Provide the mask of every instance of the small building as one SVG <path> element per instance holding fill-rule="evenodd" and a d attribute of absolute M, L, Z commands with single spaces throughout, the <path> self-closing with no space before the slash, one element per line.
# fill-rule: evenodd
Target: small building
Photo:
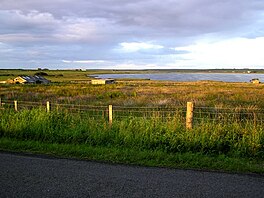
<path fill-rule="evenodd" d="M 12 79 L 7 81 L 7 83 L 14 84 L 46 84 L 50 83 L 50 80 L 48 80 L 42 76 L 38 76 L 36 75 L 34 76 L 19 76 L 12 80 Z"/>
<path fill-rule="evenodd" d="M 260 80 L 257 78 L 250 80 L 251 83 L 256 84 L 260 84 Z"/>
<path fill-rule="evenodd" d="M 115 82 L 115 80 L 113 79 L 93 79 L 92 81 L 91 79 L 91 84 L 95 85 L 98 84 L 102 85 L 103 84 L 114 84 Z"/>

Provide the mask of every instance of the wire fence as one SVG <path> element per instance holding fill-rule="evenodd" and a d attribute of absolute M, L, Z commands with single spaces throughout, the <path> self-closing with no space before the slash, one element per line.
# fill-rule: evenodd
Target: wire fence
<path fill-rule="evenodd" d="M 195 107 L 194 116 L 195 119 L 198 120 L 205 119 L 214 121 L 218 121 L 235 122 L 233 121 L 240 122 L 247 122 L 251 121 L 256 122 L 254 123 L 261 122 L 262 123 L 264 119 L 264 111 L 261 109 L 254 107 L 243 108 L 243 107 L 228 108 L 220 107 L 222 108 L 216 107 Z"/>
<path fill-rule="evenodd" d="M 16 111 L 20 111 L 26 109 L 42 108 L 48 111 L 62 111 L 74 114 L 84 115 L 92 117 L 100 117 L 105 119 L 109 119 L 109 121 L 122 119 L 127 118 L 135 118 L 154 119 L 152 118 L 159 119 L 165 121 L 177 118 L 184 122 L 190 122 L 196 124 L 198 124 L 204 121 L 209 121 L 223 123 L 237 122 L 241 123 L 245 123 L 262 124 L 264 120 L 264 112 L 262 109 L 255 107 L 249 107 L 245 108 L 241 107 L 228 108 L 215 106 L 216 107 L 210 107 L 194 106 L 194 108 L 190 110 L 185 106 L 161 107 L 160 106 L 154 107 L 142 107 L 120 106 L 105 105 L 105 106 L 82 105 L 74 104 L 60 104 L 55 102 L 51 103 L 47 102 L 16 101 L 7 100 L 0 100 L 0 109 L 13 109 Z M 188 115 L 190 116 L 188 119 Z"/>

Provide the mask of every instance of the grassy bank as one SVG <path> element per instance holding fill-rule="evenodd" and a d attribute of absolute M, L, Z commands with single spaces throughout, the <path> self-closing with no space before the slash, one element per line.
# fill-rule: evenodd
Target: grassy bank
<path fill-rule="evenodd" d="M 78 145 L 70 144 L 45 143 L 37 141 L 24 141 L 7 138 L 0 138 L 0 150 L 5 151 L 11 151 L 35 154 L 45 154 L 50 156 L 89 160 L 93 160 L 101 162 L 118 163 L 131 165 L 154 166 L 161 167 L 178 168 L 189 169 L 208 170 L 223 171 L 243 173 L 257 173 L 264 174 L 263 160 L 258 160 L 246 158 L 239 158 L 229 157 L 225 155 L 210 156 L 199 153 L 193 153 L 189 152 L 185 153 L 169 153 L 157 150 L 152 151 L 150 150 L 145 150 L 127 149 L 121 148 L 92 146 L 85 144 Z"/>
<path fill-rule="evenodd" d="M 0 136 L 1 134 L 0 147 L 3 150 L 9 150 L 26 151 L 40 153 L 52 153 L 56 155 L 68 157 L 81 157 L 81 158 L 133 164 L 165 166 L 172 167 L 196 168 L 253 172 L 264 172 L 264 168 L 263 164 L 264 158 L 264 128 L 260 125 L 253 125 L 249 123 L 242 123 L 234 122 L 231 124 L 207 122 L 205 119 L 202 125 L 198 125 L 192 130 L 186 130 L 182 123 L 179 115 L 167 120 L 162 120 L 157 117 L 151 118 L 126 118 L 114 121 L 113 125 L 110 127 L 107 121 L 101 117 L 96 119 L 85 115 L 67 113 L 55 111 L 48 113 L 41 109 L 18 111 L 17 113 L 6 109 L 1 112 L 0 127 Z"/>

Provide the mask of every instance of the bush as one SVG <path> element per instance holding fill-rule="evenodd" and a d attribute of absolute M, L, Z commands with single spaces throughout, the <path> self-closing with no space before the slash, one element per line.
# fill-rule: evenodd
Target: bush
<path fill-rule="evenodd" d="M 47 76 L 49 75 L 45 72 L 37 72 L 33 75 L 40 76 Z"/>

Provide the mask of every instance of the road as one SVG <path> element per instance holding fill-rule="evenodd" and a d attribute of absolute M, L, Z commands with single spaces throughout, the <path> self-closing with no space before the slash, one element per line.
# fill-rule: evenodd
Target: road
<path fill-rule="evenodd" d="M 256 175 L 234 174 L 189 170 L 184 170 L 161 168 L 154 168 L 133 166 L 117 165 L 87 161 L 54 158 L 43 156 L 26 155 L 0 152 L 0 197 L 71 197 L 165 197 L 228 197 L 264 197 L 264 176 Z"/>

